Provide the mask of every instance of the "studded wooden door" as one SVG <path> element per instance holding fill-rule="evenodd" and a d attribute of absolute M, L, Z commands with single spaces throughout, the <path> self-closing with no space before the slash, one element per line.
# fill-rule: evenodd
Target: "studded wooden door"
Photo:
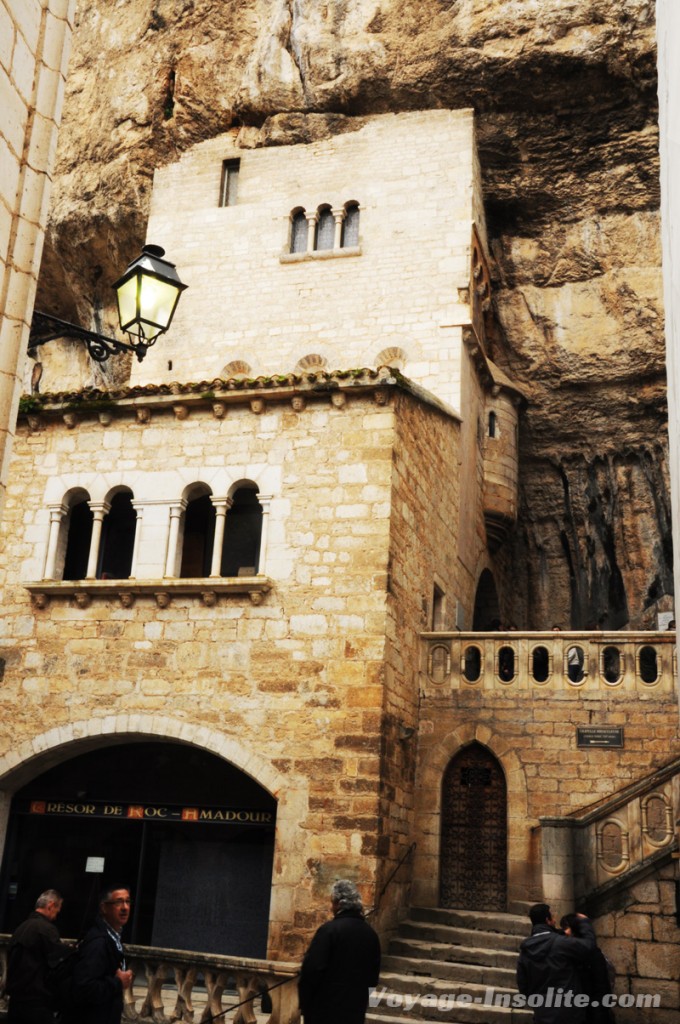
<path fill-rule="evenodd" d="M 440 884 L 440 903 L 441 907 L 483 910 L 505 910 L 507 902 L 507 799 L 504 773 L 497 759 L 483 746 L 473 742 L 452 759 L 445 772 L 442 793 Z"/>

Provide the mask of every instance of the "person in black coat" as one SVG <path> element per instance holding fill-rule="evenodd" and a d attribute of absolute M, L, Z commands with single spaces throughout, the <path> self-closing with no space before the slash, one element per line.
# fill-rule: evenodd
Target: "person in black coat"
<path fill-rule="evenodd" d="M 12 935 L 8 949 L 7 988 L 9 999 L 8 1021 L 12 1024 L 53 1024 L 55 1008 L 54 996 L 48 985 L 49 970 L 68 955 L 68 949 L 61 941 L 59 933 L 54 923 L 62 907 L 62 895 L 53 888 L 42 893 L 37 899 L 34 910 Z"/>
<path fill-rule="evenodd" d="M 586 1017 L 587 1024 L 615 1024 L 615 1017 L 612 1009 L 603 1004 L 604 997 L 612 994 L 615 977 L 615 968 L 596 944 L 591 956 L 583 965 L 583 983 L 590 997 L 590 1002 L 587 1008 Z M 560 921 L 560 926 L 567 936 L 581 936 L 581 918 L 575 914 L 567 914 Z"/>
<path fill-rule="evenodd" d="M 120 1024 L 123 1010 L 123 991 L 131 986 L 133 978 L 132 972 L 126 968 L 121 936 L 122 930 L 129 917 L 131 904 L 129 889 L 120 887 L 104 890 L 101 895 L 98 918 L 80 943 L 73 972 L 72 995 L 72 1008 L 67 1016 L 68 1024 Z"/>
<path fill-rule="evenodd" d="M 364 1024 L 370 988 L 376 985 L 379 977 L 381 952 L 378 936 L 365 919 L 360 895 L 352 882 L 340 880 L 333 885 L 331 905 L 335 917 L 317 930 L 303 959 L 298 984 L 300 1007 L 305 1024 Z"/>
<path fill-rule="evenodd" d="M 580 925 L 580 937 L 568 937 L 557 928 L 550 907 L 546 904 L 538 904 L 531 907 L 529 914 L 532 924 L 532 934 L 522 942 L 517 967 L 517 984 L 519 992 L 527 997 L 534 996 L 545 1000 L 541 1006 L 533 1006 L 535 1024 L 586 1024 L 586 1006 L 574 1006 L 573 997 L 588 995 L 583 979 L 583 967 L 592 956 L 596 944 L 592 927 L 585 915 L 577 915 Z"/>

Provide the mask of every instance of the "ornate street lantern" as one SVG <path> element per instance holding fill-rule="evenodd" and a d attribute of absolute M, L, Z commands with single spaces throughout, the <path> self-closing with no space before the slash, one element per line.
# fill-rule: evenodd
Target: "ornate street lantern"
<path fill-rule="evenodd" d="M 174 264 L 164 259 L 165 249 L 155 245 L 145 245 L 141 255 L 129 265 L 122 277 L 114 284 L 121 329 L 130 337 L 130 344 L 105 336 L 36 310 L 33 315 L 28 347 L 30 355 L 40 346 L 58 338 L 70 337 L 84 341 L 90 356 L 98 362 L 103 363 L 112 355 L 134 352 L 138 360 L 142 361 L 149 347 L 169 328 L 181 293 L 187 286 L 180 281 Z"/>

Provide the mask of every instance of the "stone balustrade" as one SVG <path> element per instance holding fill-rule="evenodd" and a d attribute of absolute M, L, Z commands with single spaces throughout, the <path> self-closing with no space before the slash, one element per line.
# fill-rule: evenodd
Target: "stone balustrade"
<path fill-rule="evenodd" d="M 295 964 L 129 945 L 125 947 L 127 964 L 135 976 L 133 988 L 125 992 L 123 1022 L 140 1022 L 152 1021 L 156 1024 L 178 1021 L 188 1024 L 204 1024 L 216 1017 L 227 1024 L 255 1024 L 263 1019 L 260 1013 L 262 993 L 268 988 L 272 1008 L 265 1024 L 297 1024 L 300 1018 L 296 978 L 300 966 Z M 0 1008 L 6 1008 L 5 994 L 8 935 L 0 935 Z"/>
<path fill-rule="evenodd" d="M 425 693 L 429 695 L 441 694 L 444 688 L 455 690 L 480 689 L 545 691 L 570 690 L 592 696 L 616 693 L 672 693 L 676 674 L 675 632 L 572 632 L 560 631 L 526 632 L 503 632 L 422 633 L 423 653 L 422 673 Z"/>
<path fill-rule="evenodd" d="M 540 822 L 544 894 L 547 902 L 561 907 L 586 906 L 591 914 L 596 915 L 608 909 L 610 899 L 624 881 L 627 885 L 638 876 L 643 878 L 651 867 L 675 858 L 678 847 L 676 823 L 680 817 L 680 759 L 676 759 L 649 776 L 623 788 L 612 797 L 578 816 L 541 817 Z"/>

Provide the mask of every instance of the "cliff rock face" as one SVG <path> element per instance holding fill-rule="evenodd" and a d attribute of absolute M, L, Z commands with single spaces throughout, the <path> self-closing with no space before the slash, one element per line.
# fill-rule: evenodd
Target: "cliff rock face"
<path fill-rule="evenodd" d="M 654 625 L 655 612 L 672 589 L 665 428 L 665 385 L 660 263 L 654 0 L 275 0 L 92 0 L 79 6 L 38 307 L 86 323 L 106 323 L 110 284 L 143 241 L 153 169 L 198 141 L 244 125 L 259 128 L 264 143 L 307 141 L 348 129 L 364 114 L 434 107 L 475 107 L 501 339 L 493 356 L 530 394 L 520 431 L 523 507 L 516 535 L 499 555 L 499 570 L 512 582 L 502 603 L 504 615 L 521 626 Z"/>

